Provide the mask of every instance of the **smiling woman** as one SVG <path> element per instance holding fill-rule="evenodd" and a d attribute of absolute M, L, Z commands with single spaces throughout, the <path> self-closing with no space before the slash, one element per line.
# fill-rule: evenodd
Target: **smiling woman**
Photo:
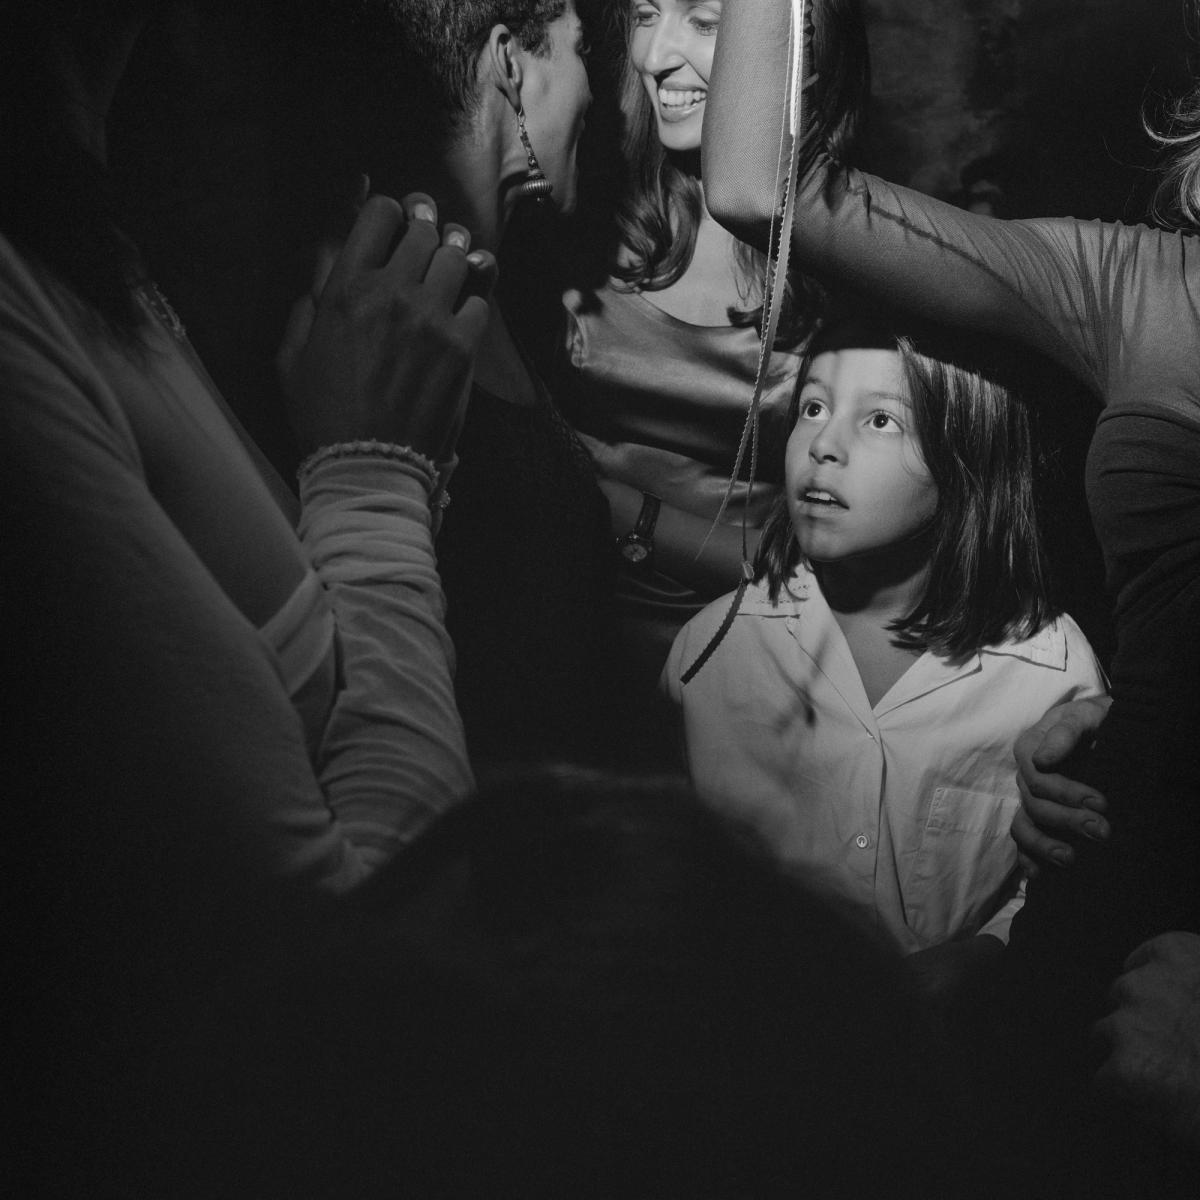
<path fill-rule="evenodd" d="M 653 106 L 659 138 L 667 151 L 699 151 L 704 109 L 721 10 L 721 0 L 642 0 L 634 5 L 629 52 L 631 65 L 640 75 Z"/>
<path fill-rule="evenodd" d="M 570 413 L 595 461 L 612 512 L 612 530 L 625 554 L 618 591 L 620 627 L 632 708 L 653 703 L 658 676 L 676 632 L 696 611 L 737 583 L 744 552 L 754 552 L 763 520 L 782 481 L 776 470 L 760 470 L 753 490 L 745 467 L 717 526 L 758 367 L 762 258 L 712 220 L 705 205 L 700 152 L 709 81 L 722 13 L 721 0 L 633 0 L 627 11 L 627 51 L 621 84 L 626 184 L 616 217 L 617 249 L 602 287 L 567 291 Z M 836 0 L 823 22 L 838 29 L 840 55 L 822 68 L 832 87 L 821 123 L 824 140 L 835 157 L 849 153 L 867 93 L 866 42 L 858 0 Z M 796 274 L 789 282 L 788 299 L 767 371 L 761 425 L 764 446 L 781 447 L 786 435 L 785 416 L 819 295 L 816 286 Z M 662 731 L 658 753 L 668 752 L 670 738 Z"/>

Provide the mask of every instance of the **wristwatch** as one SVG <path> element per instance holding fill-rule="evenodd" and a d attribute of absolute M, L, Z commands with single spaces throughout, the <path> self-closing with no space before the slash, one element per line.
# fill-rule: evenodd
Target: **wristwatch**
<path fill-rule="evenodd" d="M 653 555 L 653 535 L 661 504 L 660 498 L 650 493 L 643 493 L 643 502 L 635 525 L 632 531 L 617 539 L 618 552 L 629 565 L 645 569 L 649 566 Z"/>

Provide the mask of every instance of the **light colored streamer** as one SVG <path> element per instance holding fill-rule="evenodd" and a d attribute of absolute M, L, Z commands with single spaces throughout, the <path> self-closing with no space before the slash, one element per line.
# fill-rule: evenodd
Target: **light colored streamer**
<path fill-rule="evenodd" d="M 742 576 L 730 608 L 716 634 L 681 678 L 683 685 L 689 682 L 707 661 L 730 627 L 754 572 L 748 554 L 747 527 L 758 463 L 760 410 L 786 286 L 795 216 L 795 195 L 803 131 L 804 47 L 808 0 L 791 0 L 792 17 L 789 41 L 789 69 L 785 85 L 784 120 L 781 125 L 775 184 L 777 220 L 772 220 L 768 241 L 763 289 L 764 300 L 756 378 L 731 475 L 716 517 L 700 548 L 700 554 L 727 509 L 748 451 L 750 456 L 747 503 L 744 507 L 741 526 Z"/>

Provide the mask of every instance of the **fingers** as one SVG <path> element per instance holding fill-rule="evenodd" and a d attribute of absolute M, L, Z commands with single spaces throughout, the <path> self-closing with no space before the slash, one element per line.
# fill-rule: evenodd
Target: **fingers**
<path fill-rule="evenodd" d="M 310 292 L 314 305 L 319 304 L 330 276 L 341 252 L 342 248 L 340 244 L 334 241 L 323 241 L 317 245 L 314 257 L 313 281 Z"/>
<path fill-rule="evenodd" d="M 1087 698 L 1066 703 L 1049 710 L 1030 732 L 1037 731 L 1041 733 L 1041 743 L 1032 754 L 1034 764 L 1043 771 L 1062 765 L 1081 744 L 1086 744 L 1101 725 L 1111 703 L 1110 698 Z"/>
<path fill-rule="evenodd" d="M 426 268 L 424 279 L 434 297 L 444 303 L 447 310 L 453 309 L 457 304 L 470 271 L 467 253 L 470 241 L 470 233 L 461 226 L 448 223 L 443 230 L 441 244 L 433 253 Z"/>
<path fill-rule="evenodd" d="M 1089 803 L 1096 799 L 1086 786 L 1059 776 L 1042 776 L 1035 780 L 1024 781 L 1026 786 L 1020 788 L 1023 810 L 1042 831 L 1085 837 L 1094 841 L 1106 841 L 1111 833 L 1110 823 Z"/>
<path fill-rule="evenodd" d="M 1028 856 L 1022 851 L 1018 850 L 1018 861 L 1022 874 L 1028 879 L 1035 879 L 1039 874 L 1041 869 L 1039 864 L 1032 858 Z"/>
<path fill-rule="evenodd" d="M 387 262 L 397 238 L 404 229 L 407 221 L 406 212 L 396 201 L 382 195 L 372 195 L 364 203 L 326 282 L 326 287 L 341 287 L 361 271 L 376 269 Z M 428 200 L 432 221 L 436 221 L 436 211 Z"/>
<path fill-rule="evenodd" d="M 1040 830 L 1022 807 L 1014 816 L 1010 834 L 1017 845 L 1023 864 L 1051 864 L 1062 867 L 1071 865 L 1075 858 L 1075 852 L 1071 846 L 1054 838 Z M 1036 865 L 1029 874 L 1036 874 Z"/>
<path fill-rule="evenodd" d="M 1032 760 L 1037 767 L 1043 770 L 1048 770 L 1060 765 L 1067 760 L 1076 749 L 1083 736 L 1083 731 L 1075 722 L 1065 715 L 1043 731 L 1040 743 L 1032 755 Z"/>
<path fill-rule="evenodd" d="M 285 385 L 292 373 L 300 354 L 308 340 L 315 315 L 315 305 L 311 296 L 305 295 L 293 304 L 285 327 L 283 338 L 275 359 L 276 370 L 279 378 Z"/>

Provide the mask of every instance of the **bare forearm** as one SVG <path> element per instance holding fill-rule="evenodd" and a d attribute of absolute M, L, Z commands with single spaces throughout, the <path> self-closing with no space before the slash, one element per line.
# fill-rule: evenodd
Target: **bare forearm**
<path fill-rule="evenodd" d="M 706 597 L 715 598 L 735 588 L 740 578 L 743 555 L 742 530 L 738 525 L 713 525 L 711 521 L 663 502 L 660 508 L 654 534 L 654 563 L 658 569 Z M 614 535 L 620 537 L 634 528 L 644 495 L 631 486 L 607 480 L 601 484 L 610 504 Z M 746 552 L 753 560 L 760 534 L 758 527 L 746 530 Z"/>

